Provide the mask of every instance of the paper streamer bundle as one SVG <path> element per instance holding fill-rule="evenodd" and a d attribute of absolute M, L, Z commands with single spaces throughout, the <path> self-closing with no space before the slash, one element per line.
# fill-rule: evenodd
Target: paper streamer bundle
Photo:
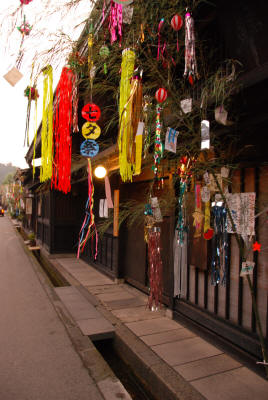
<path fill-rule="evenodd" d="M 94 215 L 93 211 L 94 201 L 94 188 L 92 176 L 92 168 L 90 158 L 88 158 L 88 199 L 86 203 L 85 212 L 85 216 L 79 235 L 79 241 L 78 245 L 77 258 L 79 258 L 81 252 L 83 252 L 85 246 L 89 238 L 91 232 L 91 228 L 93 228 L 95 232 L 96 240 L 95 254 L 94 256 L 95 260 L 97 256 L 98 240 L 98 234 L 96 228 Z"/>
<path fill-rule="evenodd" d="M 125 49 L 122 53 L 121 78 L 120 87 L 119 121 L 119 134 L 118 138 L 119 154 L 120 174 L 123 181 L 132 180 L 133 172 L 133 165 L 129 159 L 129 147 L 130 143 L 133 139 L 133 131 L 131 118 L 132 114 L 132 106 L 131 99 L 133 98 L 134 90 L 131 83 L 131 79 L 133 75 L 134 69 L 135 57 L 135 53 L 130 49 Z"/>
<path fill-rule="evenodd" d="M 41 143 L 41 161 L 40 178 L 40 182 L 43 182 L 51 178 L 52 174 L 53 150 L 52 152 L 53 140 L 53 71 L 50 65 L 43 70 L 44 79 L 43 86 L 43 113 L 42 120 Z"/>
<path fill-rule="evenodd" d="M 72 115 L 73 93 L 73 89 L 75 81 L 75 76 L 71 69 L 64 67 L 57 87 L 54 121 L 54 157 L 52 181 L 52 187 L 66 193 L 70 192 L 71 186 L 71 152 L 72 142 L 71 138 L 72 122 L 73 120 Z"/>
<path fill-rule="evenodd" d="M 153 311 L 158 310 L 161 304 L 163 289 L 163 269 L 161 255 L 161 247 L 160 238 L 161 232 L 159 227 L 154 227 L 149 231 L 148 240 L 148 247 L 149 269 L 150 292 L 148 302 L 149 309 Z"/>
<path fill-rule="evenodd" d="M 195 78 L 199 78 L 197 70 L 197 65 L 195 51 L 195 44 L 194 25 L 194 21 L 189 12 L 187 12 L 185 16 L 185 64 L 184 77 L 188 77 L 190 84 L 194 85 L 193 84 Z"/>

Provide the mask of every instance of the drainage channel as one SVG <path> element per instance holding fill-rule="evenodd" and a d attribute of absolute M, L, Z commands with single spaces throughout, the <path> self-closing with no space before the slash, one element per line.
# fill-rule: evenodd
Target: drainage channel
<path fill-rule="evenodd" d="M 133 400 L 157 400 L 149 391 L 140 381 L 129 366 L 121 359 L 119 354 L 115 350 L 113 344 L 113 339 L 106 340 L 93 342 L 96 348 L 110 367 L 114 373 L 121 382 Z"/>
<path fill-rule="evenodd" d="M 122 359 L 119 354 L 115 351 L 112 338 L 107 340 L 102 340 L 94 342 L 93 343 L 98 351 L 109 366 L 115 375 L 119 380 L 125 388 L 132 398 L 134 400 L 157 400 L 149 391 L 140 381 L 129 366 Z M 55 269 L 49 262 L 49 261 L 37 253 L 34 254 L 43 270 L 55 288 L 56 287 L 71 286 Z"/>

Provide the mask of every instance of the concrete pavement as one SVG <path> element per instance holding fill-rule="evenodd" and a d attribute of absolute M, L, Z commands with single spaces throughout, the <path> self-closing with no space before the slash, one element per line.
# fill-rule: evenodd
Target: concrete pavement
<path fill-rule="evenodd" d="M 8 217 L 0 218 L 0 310 L 0 400 L 102 400 L 105 398 L 83 364 L 53 306 L 35 270 L 36 266 L 24 250 L 20 239 Z"/>
<path fill-rule="evenodd" d="M 152 393 L 162 400 L 188 399 L 227 400 L 241 400 L 264 399 L 268 397 L 268 382 L 254 373 L 221 349 L 213 345 L 179 323 L 169 318 L 165 309 L 155 312 L 151 312 L 146 308 L 147 296 L 136 289 L 126 284 L 117 284 L 83 261 L 68 257 L 50 259 L 58 270 L 72 285 L 86 289 L 94 300 L 97 310 L 103 314 L 115 327 L 114 347 L 151 389 Z"/>

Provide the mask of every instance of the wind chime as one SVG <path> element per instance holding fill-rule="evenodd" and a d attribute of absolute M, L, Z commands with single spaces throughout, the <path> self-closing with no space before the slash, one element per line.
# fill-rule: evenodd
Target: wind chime
<path fill-rule="evenodd" d="M 99 146 L 95 139 L 98 139 L 101 133 L 101 129 L 97 123 L 101 115 L 100 109 L 96 104 L 92 103 L 93 76 L 92 71 L 94 68 L 92 56 L 93 38 L 92 31 L 89 35 L 88 44 L 88 62 L 90 82 L 90 96 L 91 102 L 85 105 L 82 110 L 82 116 L 87 122 L 84 123 L 82 127 L 82 134 L 85 139 L 80 146 L 80 151 L 81 155 L 87 158 L 88 164 L 88 197 L 85 209 L 85 216 L 79 235 L 77 258 L 79 258 L 81 252 L 83 252 L 86 244 L 90 236 L 91 230 L 93 227 L 96 240 L 94 257 L 96 260 L 98 248 L 98 235 L 95 223 L 95 219 L 93 210 L 94 204 L 94 188 L 93 181 L 91 160 L 99 151 Z"/>

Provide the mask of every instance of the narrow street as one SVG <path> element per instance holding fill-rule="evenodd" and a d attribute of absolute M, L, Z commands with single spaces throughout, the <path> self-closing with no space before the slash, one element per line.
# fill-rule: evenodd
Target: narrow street
<path fill-rule="evenodd" d="M 30 259 L 25 252 L 9 218 L 6 216 L 0 219 L 0 268 L 1 272 L 0 287 L 0 302 L 1 306 L 0 331 L 0 400 L 6 400 L 86 400 L 99 400 L 103 398 L 73 347 L 65 329 L 38 278 Z"/>

